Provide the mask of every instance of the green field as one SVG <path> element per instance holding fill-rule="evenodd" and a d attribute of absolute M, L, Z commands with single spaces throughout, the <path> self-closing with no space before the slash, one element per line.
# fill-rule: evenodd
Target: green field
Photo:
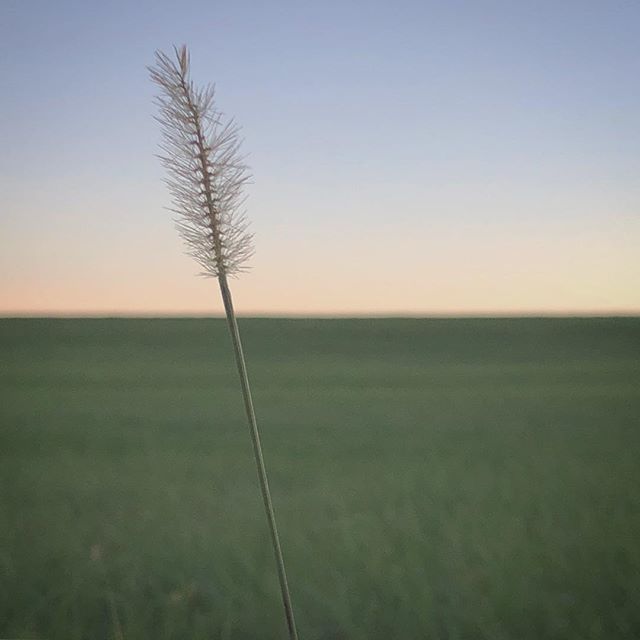
<path fill-rule="evenodd" d="M 304 320 L 244 319 L 240 321 L 294 601 L 302 640 L 441 639 L 544 640 L 640 638 L 640 318 L 582 319 L 412 319 Z M 165 640 L 284 638 L 285 632 L 277 582 L 226 325 L 221 319 L 95 320 L 0 319 L 0 638 Z"/>

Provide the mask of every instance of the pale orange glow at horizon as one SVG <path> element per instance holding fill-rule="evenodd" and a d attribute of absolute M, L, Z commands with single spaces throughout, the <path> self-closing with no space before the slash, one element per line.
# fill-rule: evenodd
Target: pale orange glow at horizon
<path fill-rule="evenodd" d="M 637 283 L 640 271 L 636 250 L 639 225 L 634 219 L 606 231 L 557 221 L 548 223 L 493 221 L 461 223 L 444 216 L 439 220 L 414 224 L 413 232 L 400 218 L 362 235 L 359 224 L 345 223 L 339 236 L 330 225 L 308 228 L 292 225 L 287 243 L 276 233 L 268 233 L 267 220 L 257 218 L 257 252 L 250 272 L 231 282 L 238 312 L 250 315 L 379 315 L 578 313 L 638 313 L 640 306 Z M 120 235 L 116 259 L 109 260 L 110 246 L 102 243 L 97 254 L 71 244 L 64 260 L 44 244 L 40 247 L 42 262 L 34 261 L 13 274 L 5 268 L 0 283 L 0 314 L 94 314 L 218 314 L 223 311 L 214 279 L 197 277 L 198 266 L 182 253 L 182 244 L 163 211 L 158 212 L 159 223 L 141 259 L 141 236 L 134 234 Z"/>

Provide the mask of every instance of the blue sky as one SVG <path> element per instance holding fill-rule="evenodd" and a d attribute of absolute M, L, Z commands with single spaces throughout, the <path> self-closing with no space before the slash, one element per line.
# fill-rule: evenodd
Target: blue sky
<path fill-rule="evenodd" d="M 248 203 L 257 249 L 252 272 L 234 284 L 239 310 L 249 313 L 506 313 L 640 311 L 640 122 L 640 5 L 632 2 L 219 2 L 5 2 L 0 9 L 0 68 L 4 90 L 0 107 L 1 251 L 0 262 L 0 312 L 154 312 L 171 313 L 220 311 L 213 282 L 193 277 L 199 268 L 184 255 L 171 221 L 156 150 L 159 134 L 153 118 L 153 88 L 145 72 L 155 49 L 185 43 L 190 47 L 195 81 L 216 83 L 219 107 L 240 122 L 254 176 Z"/>

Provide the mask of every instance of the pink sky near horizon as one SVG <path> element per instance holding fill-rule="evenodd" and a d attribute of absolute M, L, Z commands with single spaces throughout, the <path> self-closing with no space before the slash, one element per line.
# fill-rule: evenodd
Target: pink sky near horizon
<path fill-rule="evenodd" d="M 292 227 L 288 243 L 279 230 L 269 231 L 267 211 L 255 220 L 257 252 L 252 261 L 252 270 L 231 281 L 237 311 L 251 315 L 412 315 L 535 314 L 542 313 L 595 314 L 639 313 L 640 305 L 637 283 L 640 279 L 635 236 L 628 234 L 628 227 L 639 228 L 633 221 L 604 233 L 599 227 L 578 229 L 561 219 L 540 229 L 535 223 L 512 222 L 452 223 L 446 220 L 409 226 L 389 221 L 385 229 L 363 233 L 358 224 L 345 224 L 340 235 L 322 225 L 309 229 Z M 216 281 L 198 276 L 198 265 L 182 253 L 182 244 L 164 210 L 157 211 L 161 223 L 148 234 L 125 230 L 113 237 L 106 230 L 93 247 L 68 243 L 64 255 L 59 254 L 55 230 L 32 250 L 37 257 L 18 267 L 20 244 L 5 251 L 0 288 L 0 315 L 97 314 L 215 314 L 223 311 Z M 145 260 L 139 259 L 145 246 Z"/>

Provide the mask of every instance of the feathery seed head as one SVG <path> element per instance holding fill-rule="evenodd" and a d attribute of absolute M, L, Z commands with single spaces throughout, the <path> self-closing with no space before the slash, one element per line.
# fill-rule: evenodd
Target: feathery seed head
<path fill-rule="evenodd" d="M 174 48 L 175 59 L 157 50 L 155 66 L 149 67 L 150 77 L 161 89 L 155 100 L 159 111 L 156 119 L 161 125 L 163 138 L 160 158 L 168 173 L 166 180 L 172 199 L 172 211 L 177 214 L 177 227 L 187 246 L 187 253 L 196 259 L 204 269 L 203 275 L 215 277 L 237 274 L 247 269 L 246 263 L 253 253 L 253 236 L 248 230 L 248 224 L 243 208 L 244 201 L 243 188 L 251 177 L 240 151 L 239 128 L 232 119 L 226 119 L 214 104 L 214 86 L 196 87 L 190 78 L 189 54 L 186 47 Z"/>

